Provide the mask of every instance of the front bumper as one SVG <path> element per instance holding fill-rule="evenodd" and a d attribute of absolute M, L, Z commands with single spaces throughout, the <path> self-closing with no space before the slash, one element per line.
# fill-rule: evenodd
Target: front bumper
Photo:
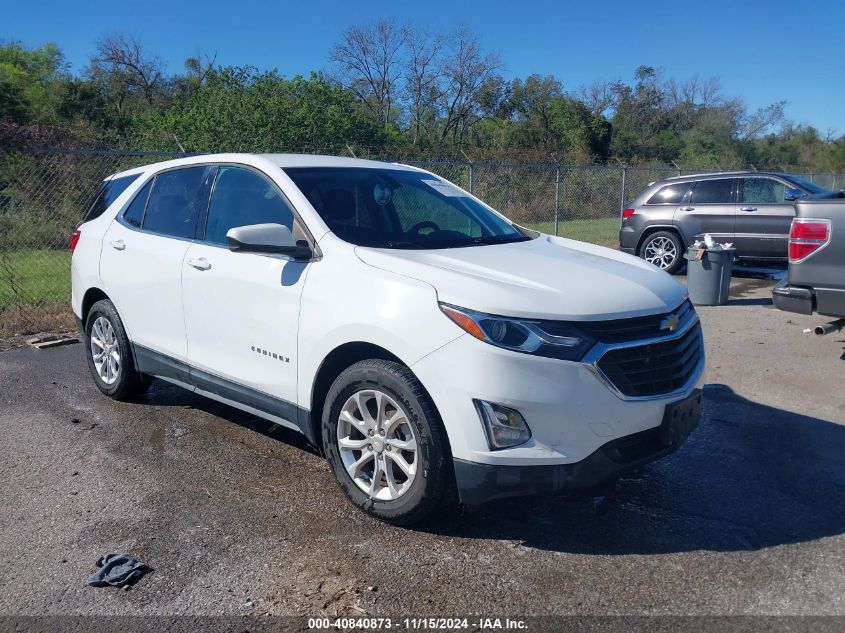
<path fill-rule="evenodd" d="M 678 449 L 698 424 L 701 408 L 701 390 L 697 389 L 685 399 L 685 406 L 680 409 L 668 410 L 659 426 L 608 442 L 584 459 L 576 463 L 541 466 L 506 466 L 476 463 L 458 459 L 453 460 L 460 502 L 469 505 L 478 505 L 495 499 L 593 488 L 618 477 L 638 467 L 656 460 Z"/>
<path fill-rule="evenodd" d="M 504 350 L 464 335 L 420 359 L 410 367 L 430 395 L 437 408 L 446 431 L 463 489 L 469 490 L 478 481 L 500 481 L 504 489 L 516 488 L 503 494 L 530 494 L 539 484 L 529 483 L 536 478 L 557 482 L 583 479 L 584 466 L 578 463 L 600 464 L 615 440 L 648 437 L 638 434 L 660 427 L 668 406 L 687 399 L 700 384 L 703 373 L 703 356 L 683 387 L 666 395 L 634 398 L 621 394 L 601 376 L 594 363 L 565 361 Z M 475 399 L 496 403 L 520 411 L 533 435 L 524 444 L 501 450 L 491 450 L 474 403 Z M 620 468 L 630 467 L 629 460 L 623 460 L 608 468 L 598 468 L 600 479 L 613 477 Z M 653 447 L 639 457 L 647 461 L 666 453 L 665 447 Z M 490 497 L 488 493 L 478 493 L 478 497 Z"/>

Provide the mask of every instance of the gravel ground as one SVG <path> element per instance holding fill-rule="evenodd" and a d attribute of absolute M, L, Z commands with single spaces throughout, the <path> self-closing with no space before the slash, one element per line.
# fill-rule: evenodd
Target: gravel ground
<path fill-rule="evenodd" d="M 453 512 L 414 529 L 396 528 L 370 520 L 346 503 L 323 460 L 294 435 L 278 427 L 159 382 L 137 403 L 114 402 L 99 394 L 87 372 L 81 344 L 49 350 L 15 349 L 0 354 L 0 614 L 454 615 L 459 614 L 845 614 L 845 503 L 845 395 L 842 390 L 845 335 L 818 337 L 802 332 L 822 319 L 781 313 L 770 306 L 770 280 L 735 279 L 729 306 L 700 309 L 708 355 L 704 416 L 699 428 L 679 452 L 619 482 L 603 497 L 577 496 L 508 500 L 470 512 Z M 155 569 L 129 591 L 90 588 L 84 583 L 100 554 L 116 550 L 130 551 Z"/>

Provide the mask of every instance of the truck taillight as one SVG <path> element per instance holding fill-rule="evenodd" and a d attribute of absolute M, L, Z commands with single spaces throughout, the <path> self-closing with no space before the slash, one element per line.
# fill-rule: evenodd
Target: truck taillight
<path fill-rule="evenodd" d="M 827 244 L 830 240 L 831 226 L 830 220 L 797 218 L 792 221 L 789 237 L 789 256 L 790 262 L 798 262 L 802 261 Z"/>
<path fill-rule="evenodd" d="M 623 220 L 628 218 L 635 214 L 635 209 L 633 208 L 623 209 L 621 216 Z"/>
<path fill-rule="evenodd" d="M 72 255 L 77 245 L 81 235 L 81 231 L 77 228 L 72 234 L 70 238 L 70 251 Z"/>

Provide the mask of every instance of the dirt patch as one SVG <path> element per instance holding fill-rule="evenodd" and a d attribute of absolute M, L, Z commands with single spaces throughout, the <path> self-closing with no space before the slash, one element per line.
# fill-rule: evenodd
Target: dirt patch
<path fill-rule="evenodd" d="M 0 350 L 24 346 L 25 339 L 37 336 L 75 334 L 77 330 L 73 314 L 67 303 L 55 303 L 39 306 L 13 306 L 0 312 Z"/>

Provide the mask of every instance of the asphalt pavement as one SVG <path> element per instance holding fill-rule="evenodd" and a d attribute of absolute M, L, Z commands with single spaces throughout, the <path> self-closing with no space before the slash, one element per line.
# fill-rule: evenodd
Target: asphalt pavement
<path fill-rule="evenodd" d="M 369 519 L 346 502 L 322 458 L 286 430 L 158 381 L 138 402 L 114 402 L 99 394 L 88 374 L 81 344 L 49 350 L 12 349 L 0 355 L 0 614 L 405 615 L 510 614 L 832 614 L 845 615 L 845 388 L 845 334 L 818 337 L 804 331 L 823 320 L 778 312 L 769 302 L 771 279 L 735 278 L 730 305 L 700 309 L 708 356 L 703 422 L 679 452 L 622 480 L 603 494 L 507 500 L 471 512 L 451 511 L 413 529 L 392 527 Z M 89 588 L 85 582 L 99 556 L 110 551 L 128 551 L 154 569 L 129 590 Z"/>

